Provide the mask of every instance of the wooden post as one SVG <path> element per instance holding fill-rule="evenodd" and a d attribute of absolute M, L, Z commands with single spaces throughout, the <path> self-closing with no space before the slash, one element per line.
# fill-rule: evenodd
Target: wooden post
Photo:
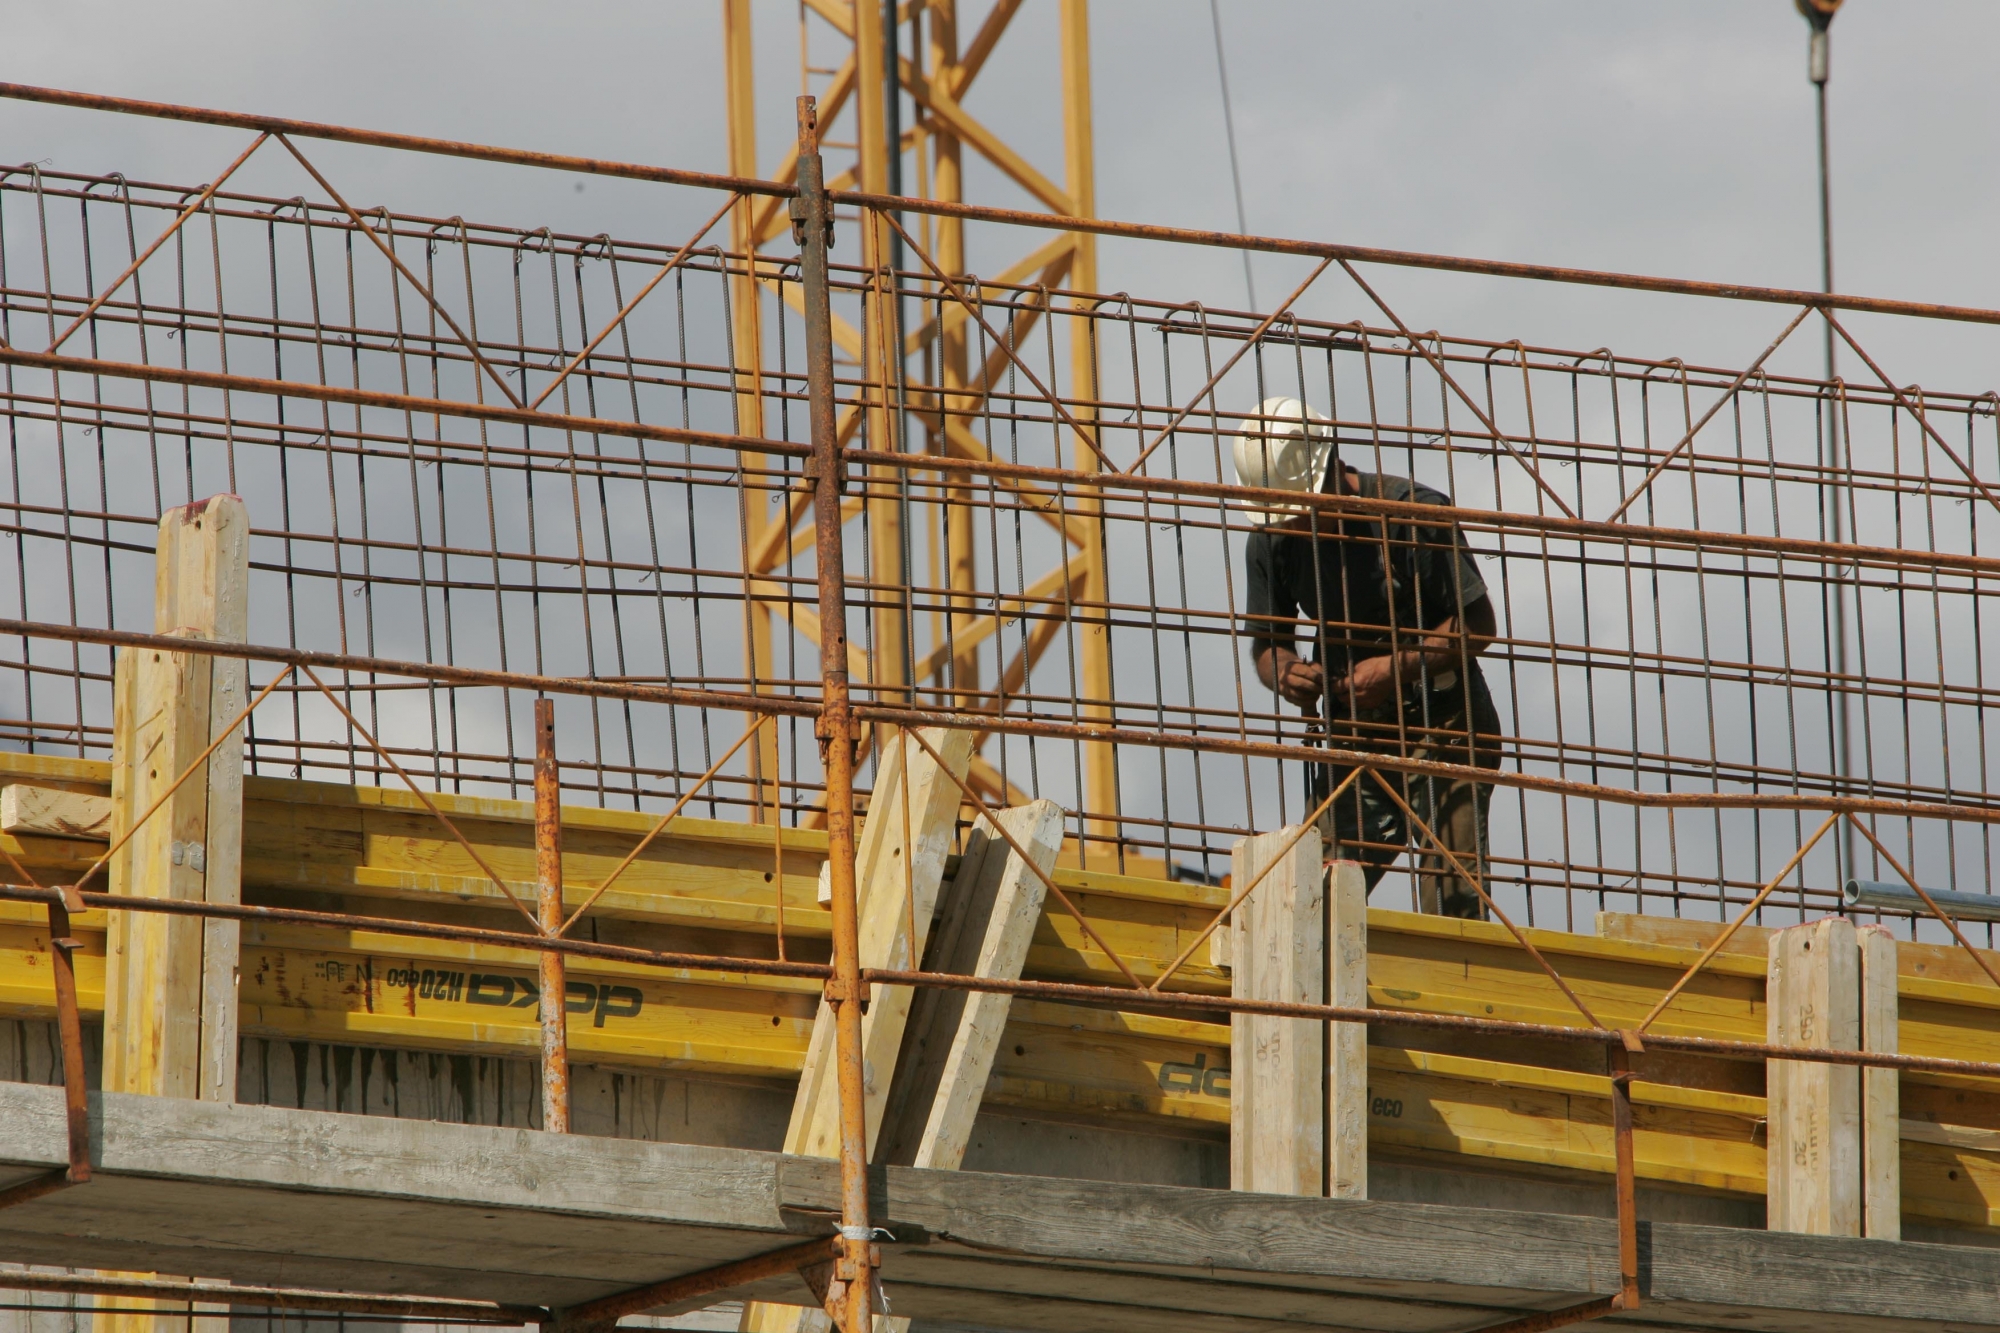
<path fill-rule="evenodd" d="M 899 745 L 892 740 L 881 752 L 881 762 L 855 856 L 858 948 L 862 967 L 911 968 L 923 957 L 961 798 L 958 787 L 918 744 Z M 835 1055 L 835 1016 L 825 1000 L 820 1002 L 783 1146 L 785 1153 L 826 1158 L 838 1156 L 840 1127 Z M 867 1012 L 861 1017 L 867 1150 L 872 1159 L 912 1002 L 910 987 L 871 986 Z M 798 1307 L 752 1302 L 745 1305 L 740 1327 L 748 1333 L 806 1333 L 826 1327 L 824 1314 Z M 926 729 L 925 738 L 961 780 L 969 764 L 973 734 L 965 730 Z M 904 753 L 908 753 L 909 875 L 904 877 Z M 909 938 L 912 916 L 918 938 Z"/>
<path fill-rule="evenodd" d="M 1325 1024 L 1310 1020 L 1239 1014 L 1232 1016 L 1231 1101 L 1231 1189 L 1319 1197 L 1325 1190 L 1325 1138 L 1328 1126 L 1323 1085 Z M 1232 992 L 1235 998 L 1322 1004 L 1326 983 L 1326 905 L 1319 833 L 1310 829 L 1286 852 L 1292 829 L 1239 840 L 1232 853 L 1233 882 L 1248 883 L 1275 858 L 1283 855 L 1236 910 L 1231 924 Z"/>
<path fill-rule="evenodd" d="M 234 922 L 112 913 L 107 944 L 103 1087 L 108 1090 L 220 1101 L 236 1099 L 238 925 Z M 243 660 L 137 649 L 119 654 L 114 677 L 113 838 L 121 835 L 236 716 L 247 700 Z M 230 903 L 240 902 L 242 803 L 242 731 L 238 728 L 209 757 L 206 776 L 193 776 L 134 835 L 109 866 L 112 893 Z M 156 564 L 155 632 L 233 642 L 247 640 L 247 512 L 239 497 L 224 495 L 170 511 L 159 522 Z"/>
<path fill-rule="evenodd" d="M 239 930 L 236 922 L 112 912 L 107 929 L 102 1088 L 112 1091 L 230 1102 L 236 1097 Z M 147 649 L 120 652 L 115 663 L 111 837 L 122 836 L 237 715 L 248 699 L 245 661 Z M 234 904 L 240 901 L 243 747 L 240 727 L 213 750 L 204 773 L 192 776 L 134 834 L 108 866 L 111 893 Z M 248 513 L 239 497 L 224 495 L 169 511 L 158 524 L 154 631 L 238 643 L 247 641 Z M 95 1316 L 100 1333 L 227 1333 L 223 1307 L 184 1304 L 125 1301 L 130 1313 Z"/>
<path fill-rule="evenodd" d="M 1008 1018 L 1011 996 L 927 989 L 916 997 L 885 1116 L 880 1161 L 955 1171 L 962 1163 Z M 933 970 L 1007 980 L 1019 979 L 1043 908 L 1045 884 L 982 816 L 968 837 L 958 871 L 945 897 L 928 966 Z M 999 823 L 1022 845 L 1045 874 L 1052 869 L 1063 841 L 1063 810 L 1054 801 L 1040 800 L 998 813 Z"/>
<path fill-rule="evenodd" d="M 1896 1069 L 1865 1069 L 1860 1072 L 1861 1092 L 1863 1179 L 1863 1235 L 1873 1239 L 1901 1240 L 1900 1215 L 1900 1077 Z M 1863 1050 L 1892 1054 L 1898 1050 L 1898 946 L 1892 933 L 1884 926 L 1869 925 L 1858 928 L 1860 979 L 1860 1043 Z"/>
<path fill-rule="evenodd" d="M 1359 1199 L 1367 1198 L 1367 1134 L 1368 1112 L 1367 1026 L 1356 1023 L 1328 1023 L 1324 1086 L 1327 1108 L 1327 1197 Z M 1358 1008 L 1367 1008 L 1367 885 L 1361 864 L 1344 860 L 1333 863 L 1328 883 L 1327 902 L 1326 994 L 1331 1005 Z"/>
<path fill-rule="evenodd" d="M 1853 1067 L 1775 1060 L 1767 1061 L 1767 1229 L 1820 1235 L 1858 1236 L 1862 1234 L 1862 1128 L 1860 1071 Z M 1772 1044 L 1852 1049 L 1860 1047 L 1860 950 L 1852 922 L 1833 917 L 1773 932 L 1767 947 L 1767 1032 Z"/>

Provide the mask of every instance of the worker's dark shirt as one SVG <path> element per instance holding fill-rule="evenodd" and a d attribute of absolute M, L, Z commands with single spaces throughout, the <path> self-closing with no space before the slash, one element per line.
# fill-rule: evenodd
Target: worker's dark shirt
<path fill-rule="evenodd" d="M 1487 596 L 1487 588 L 1455 523 L 1417 524 L 1389 522 L 1386 551 L 1382 525 L 1374 521 L 1322 519 L 1319 537 L 1295 530 L 1253 532 L 1248 538 L 1246 607 L 1253 662 L 1273 645 L 1295 650 L 1300 620 L 1316 627 L 1314 660 L 1323 663 L 1331 680 L 1345 676 L 1353 662 L 1416 646 L 1418 637 Z M 1403 477 L 1359 473 L 1357 486 L 1364 497 L 1449 506 L 1449 496 Z M 1454 667 L 1439 668 L 1429 686 L 1443 690 L 1456 683 Z M 1470 673 L 1474 691 L 1484 692 L 1476 662 Z"/>

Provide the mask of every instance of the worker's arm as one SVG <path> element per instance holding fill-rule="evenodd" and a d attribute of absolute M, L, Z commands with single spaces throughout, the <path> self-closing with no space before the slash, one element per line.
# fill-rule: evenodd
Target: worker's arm
<path fill-rule="evenodd" d="M 1277 645 L 1269 645 L 1256 655 L 1255 664 L 1260 681 L 1289 701 L 1302 707 L 1311 707 L 1321 696 L 1324 689 L 1324 671 L 1320 665 L 1302 660 L 1292 649 Z"/>
<path fill-rule="evenodd" d="M 1374 707 L 1393 697 L 1401 684 L 1417 680 L 1426 666 L 1433 673 L 1447 670 L 1460 661 L 1461 648 L 1474 657 L 1484 652 L 1496 632 L 1496 619 L 1490 598 L 1483 597 L 1465 608 L 1462 616 L 1448 617 L 1421 636 L 1416 647 L 1357 661 L 1346 677 L 1333 683 L 1335 691 L 1358 707 Z"/>

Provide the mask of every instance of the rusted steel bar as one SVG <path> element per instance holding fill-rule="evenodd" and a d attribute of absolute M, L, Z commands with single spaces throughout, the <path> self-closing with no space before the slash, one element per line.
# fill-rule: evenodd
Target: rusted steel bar
<path fill-rule="evenodd" d="M 195 199 L 187 204 L 164 231 L 116 277 L 97 294 L 80 314 L 51 340 L 46 350 L 50 353 L 58 352 L 63 343 L 117 292 L 161 246 L 175 234 L 257 150 L 271 135 L 260 132 L 247 148 L 232 161 L 216 179 L 204 187 Z"/>
<path fill-rule="evenodd" d="M 1664 453 L 1641 480 L 1606 518 L 1606 522 L 1616 522 L 1634 505 L 1653 483 L 1738 392 L 1811 312 L 1803 307 L 1750 366 L 1741 371 L 1719 397 L 1686 432 L 1678 443 Z"/>
<path fill-rule="evenodd" d="M 838 1236 L 820 1238 L 555 1311 L 544 1325 L 547 1330 L 584 1329 L 612 1323 L 624 1316 L 727 1291 L 759 1280 L 839 1258 L 843 1243 Z"/>
<path fill-rule="evenodd" d="M 158 812 L 197 771 L 204 771 L 210 757 L 236 729 L 291 671 L 289 666 L 276 676 L 241 710 L 228 726 L 220 730 L 203 751 L 191 761 L 160 795 L 74 882 L 78 889 L 97 875 L 154 814 Z M 216 643 L 211 655 L 234 656 L 226 651 L 232 645 Z M 174 635 L 156 636 L 167 642 L 188 643 L 197 641 Z"/>
<path fill-rule="evenodd" d="M 513 906 L 532 924 L 537 924 L 537 918 L 452 821 L 363 725 L 338 697 L 308 666 L 301 666 L 304 672 L 321 693 L 338 711 L 369 748 L 382 758 L 439 823 L 447 830 Z"/>
<path fill-rule="evenodd" d="M 824 187 L 814 98 L 798 98 L 798 194 L 793 213 L 795 238 L 800 242 L 814 494 L 822 698 L 818 728 L 825 775 L 833 966 L 824 991 L 835 1021 L 841 1196 L 841 1253 L 826 1291 L 826 1308 L 846 1333 L 871 1333 L 877 1281 L 869 1211 L 862 1006 L 867 994 L 859 960 L 854 821 L 855 720 L 850 702 L 845 567 L 841 494 L 844 467 L 835 420 L 828 252 L 833 222 Z"/>
<path fill-rule="evenodd" d="M 1237 1013 L 1507 1036 L 1544 1038 L 1601 1046 L 1623 1042 L 1618 1031 L 1421 1012 L 1250 1000 L 1192 992 L 1153 992 L 1089 984 L 1005 980 L 949 973 L 863 968 L 859 978 L 864 983 L 984 992 L 1118 1010 L 1188 1014 Z M 85 907 L 356 930 L 525 950 L 550 949 L 574 956 L 709 973 L 780 976 L 826 981 L 834 975 L 830 965 L 746 957 L 668 952 L 448 924 L 354 914 L 83 892 L 76 896 Z M 1763 1057 L 2000 1079 L 2000 1063 L 1900 1054 L 1781 1046 L 1724 1039 L 1647 1033 L 1646 1049 L 1731 1057 Z M 46 904 L 61 899 L 61 888 L 0 884 L 0 900 Z"/>
<path fill-rule="evenodd" d="M 1797 810 L 2000 823 L 2000 807 L 1860 797 L 1747 792 L 1647 792 L 1506 770 L 1493 770 L 1374 752 L 1248 741 L 1169 730 L 1147 731 L 1077 724 L 971 710 L 955 711 L 850 703 L 855 721 L 914 727 L 930 726 L 1348 766 L 1367 765 L 1388 771 L 1460 779 L 1644 808 Z M 819 717 L 821 705 L 809 699 L 553 676 L 247 644 L 219 644 L 144 633 L 0 618 L 0 634 L 199 653 L 452 683 L 800 717 Z M 927 466 L 945 461 L 941 456 L 925 455 Z"/>
<path fill-rule="evenodd" d="M 934 277 L 993 341 L 994 346 L 1014 364 L 1076 435 L 1077 439 L 1113 472 L 1119 470 L 1097 444 L 1094 432 L 1087 431 L 1070 412 L 1058 395 L 1046 386 L 1030 365 L 1015 351 L 1011 339 L 1001 336 L 986 319 L 984 314 L 965 294 L 963 290 L 896 221 L 891 212 L 879 210 L 879 214 L 924 263 Z"/>
<path fill-rule="evenodd" d="M 1451 864 L 1461 878 L 1473 887 L 1480 899 L 1508 931 L 1521 948 L 1542 970 L 1570 1002 L 1595 1029 L 1605 1027 L 1582 999 L 1489 894 L 1481 876 L 1473 873 L 1409 804 L 1396 787 L 1378 772 L 1371 769 L 1369 774 L 1400 808 L 1413 825 Z"/>
<path fill-rule="evenodd" d="M 53 1193 L 69 1188 L 74 1184 L 66 1168 L 57 1168 L 0 1190 L 0 1210 L 27 1203 Z"/>
<path fill-rule="evenodd" d="M 641 289 L 595 336 L 527 406 L 531 410 L 539 408 L 580 366 L 584 365 L 605 339 L 609 337 L 661 282 L 677 270 L 700 241 L 738 202 L 738 196 L 732 193 L 731 197 L 699 228 Z"/>
<path fill-rule="evenodd" d="M 934 749 L 921 735 L 905 729 L 903 734 L 914 735 L 918 743 L 938 766 L 940 771 L 957 786 L 963 798 L 999 833 L 1010 849 L 1069 913 L 1089 939 L 1099 947 L 1136 990 L 1145 988 L 1130 967 L 1099 933 L 1049 873 L 1041 868 L 1032 856 L 966 781 L 954 774 Z"/>
<path fill-rule="evenodd" d="M 369 674 L 385 674 L 450 684 L 543 691 L 549 693 L 806 717 L 817 717 L 820 707 L 813 701 L 772 696 L 474 668 L 257 645 L 227 644 L 148 633 L 0 619 L 0 633 L 126 648 L 152 648 Z"/>
<path fill-rule="evenodd" d="M 276 396 L 646 440 L 682 443 L 805 459 L 811 448 L 787 441 L 428 397 L 102 359 L 51 355 L 0 345 L 0 363 L 89 375 Z M 1588 541 L 1636 542 L 1690 550 L 1720 550 L 1785 559 L 1864 564 L 1875 567 L 2000 575 L 2000 558 L 1755 534 L 1620 523 L 1509 511 L 1483 510 L 1453 505 L 1453 521 L 1476 530 L 1517 531 Z M 845 455 L 853 464 L 915 469 L 976 477 L 1184 497 L 1205 502 L 1223 501 L 1310 508 L 1330 519 L 1349 517 L 1435 520 L 1435 506 L 1359 496 L 1293 492 L 1151 475 L 1085 471 L 1010 462 L 851 449 Z"/>
<path fill-rule="evenodd" d="M 1901 408 L 1908 411 L 1923 431 L 1963 474 L 1968 484 L 1988 501 L 1995 509 L 2000 509 L 2000 499 L 1960 454 L 1930 423 L 1926 413 L 1910 400 L 1904 390 L 1896 385 L 1867 351 L 1829 311 L 1823 309 L 1821 313 L 1829 325 L 1868 367 Z"/>
<path fill-rule="evenodd" d="M 1536 460 L 1523 455 L 1515 443 L 1450 373 L 1439 354 L 1431 350 L 1422 336 L 1411 330 L 1379 294 L 1355 270 L 1344 258 L 1340 264 L 1348 276 L 1390 320 L 1404 339 L 1430 366 L 1432 370 L 1489 431 L 1492 439 L 1506 449 L 1527 475 L 1566 518 L 1578 518 L 1576 513 L 1542 475 Z"/>
<path fill-rule="evenodd" d="M 299 137 L 597 175 L 787 197 L 797 193 L 793 186 L 750 177 L 740 177 L 378 131 L 278 117 L 233 112 L 10 83 L 0 84 L 0 98 L 12 99 L 194 123 L 225 126 Z"/>
<path fill-rule="evenodd" d="M 1805 857 L 1829 829 L 1838 822 L 1841 815 L 1837 812 L 1828 816 L 1811 837 L 1804 842 L 1774 877 L 1762 888 L 1673 985 L 1652 1007 L 1634 1030 L 1642 1034 L 1720 951 L 1765 900 Z"/>
<path fill-rule="evenodd" d="M 51 354 L 0 345 L 0 362 L 51 370 L 277 396 L 422 414 L 439 414 L 518 425 L 640 439 L 706 445 L 799 457 L 807 455 L 808 449 L 792 443 L 553 412 L 535 411 L 513 406 L 427 398 L 410 394 L 354 389 L 295 380 L 283 380 Z"/>
<path fill-rule="evenodd" d="M 57 1024 L 63 1079 L 68 1158 L 65 1174 L 69 1184 L 82 1184 L 90 1180 L 89 1122 L 83 1038 L 73 955 L 81 942 L 72 936 L 69 906 L 59 897 L 47 903 L 52 980 L 57 1010 Z"/>
<path fill-rule="evenodd" d="M 511 405 L 519 408 L 524 406 L 521 399 L 482 355 L 478 345 L 438 301 L 427 286 L 406 265 L 391 246 L 382 239 L 319 171 L 282 133 L 277 133 L 278 141 L 307 172 L 335 204 L 348 216 L 355 228 L 365 235 L 404 280 L 410 283 L 431 309 L 453 333 L 476 365 L 483 370 Z"/>
<path fill-rule="evenodd" d="M 560 769 L 556 755 L 554 725 L 554 700 L 545 696 L 535 699 L 534 716 L 535 744 L 534 778 L 538 924 L 543 935 L 554 938 L 564 926 Z M 564 1134 L 570 1131 L 570 1086 L 566 1015 L 566 971 L 564 954 L 544 949 L 539 955 L 539 1018 L 541 1053 L 543 1130 Z"/>
<path fill-rule="evenodd" d="M 1358 767 L 1351 770 L 1306 818 L 1299 823 L 1289 838 L 1244 885 L 1234 891 L 1230 899 L 1202 931 L 1193 938 L 1146 989 L 1157 993 L 1162 985 L 1177 972 L 1199 948 L 1286 857 L 1309 830 L 1315 827 L 1322 816 L 1367 770 Z"/>
<path fill-rule="evenodd" d="M 758 731 L 773 715 L 766 713 L 745 730 L 744 734 L 689 787 L 582 903 L 551 934 L 564 935 L 586 911 L 598 901 L 657 837 L 666 830 L 682 809 L 701 792 L 720 770 Z M 780 926 L 783 912 L 780 907 Z"/>
<path fill-rule="evenodd" d="M 547 1311 L 540 1307 L 459 1298 L 383 1295 L 300 1288 L 194 1283 L 90 1274 L 20 1272 L 6 1274 L 8 1288 L 70 1294 L 190 1301 L 210 1304 L 387 1316 L 448 1323 L 464 1319 L 533 1324 L 546 1318 Z"/>
<path fill-rule="evenodd" d="M 2000 310 L 1512 262 L 1069 216 L 857 191 L 828 190 L 828 204 L 1010 224 L 1047 230 L 1296 255 L 1541 281 L 1993 324 L 2000 324 Z M 773 181 L 510 148 L 2 82 L 0 98 L 13 99 L 526 166 L 789 198 L 798 195 L 798 188 Z"/>
<path fill-rule="evenodd" d="M 1330 257 L 1353 262 L 1662 293 L 1849 310 L 2000 325 L 2000 310 L 1719 282 L 1673 278 L 1446 255 L 1079 217 L 844 190 L 827 192 L 832 203 L 1032 227 L 1040 229 L 1314 257 Z"/>
<path fill-rule="evenodd" d="M 1217 386 L 1246 354 L 1255 347 L 1274 323 L 1286 314 L 1334 261 L 1328 256 L 1268 315 L 1248 335 L 1237 350 L 1175 414 L 1126 469 L 1112 469 L 1136 474 L 1151 455 Z"/>
<path fill-rule="evenodd" d="M 70 905 L 77 895 L 74 888 L 46 890 L 52 984 L 55 996 L 64 1094 L 68 1165 L 27 1179 L 0 1191 L 0 1211 L 89 1181 L 91 1174 L 88 1107 L 81 1022 L 72 952 L 80 944 L 71 934 Z"/>

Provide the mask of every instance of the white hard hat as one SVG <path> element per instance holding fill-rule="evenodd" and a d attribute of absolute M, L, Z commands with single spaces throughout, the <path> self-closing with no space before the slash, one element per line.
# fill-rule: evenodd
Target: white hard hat
<path fill-rule="evenodd" d="M 1317 490 L 1334 447 L 1334 432 L 1330 419 L 1293 397 L 1271 397 L 1259 404 L 1257 422 L 1246 422 L 1246 431 L 1233 444 L 1234 465 L 1239 482 L 1246 486 L 1307 492 Z M 1255 525 L 1266 526 L 1285 520 L 1303 508 L 1287 506 L 1254 507 L 1248 516 Z"/>

